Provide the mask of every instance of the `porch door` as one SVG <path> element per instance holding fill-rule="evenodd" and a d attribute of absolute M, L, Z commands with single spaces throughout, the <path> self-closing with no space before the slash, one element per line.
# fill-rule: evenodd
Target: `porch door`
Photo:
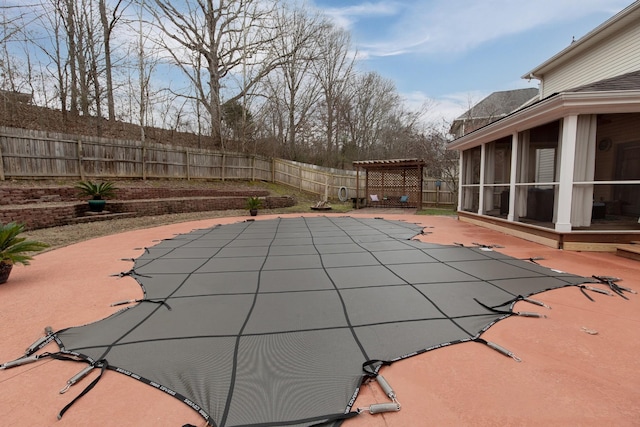
<path fill-rule="evenodd" d="M 616 180 L 640 180 L 640 141 L 618 145 L 617 157 Z M 628 216 L 640 216 L 640 185 L 617 185 L 615 188 L 615 199 L 622 201 L 622 214 Z"/>

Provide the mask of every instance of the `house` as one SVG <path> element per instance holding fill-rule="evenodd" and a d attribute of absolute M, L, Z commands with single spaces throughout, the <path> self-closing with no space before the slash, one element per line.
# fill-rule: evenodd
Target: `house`
<path fill-rule="evenodd" d="M 30 104 L 32 101 L 32 94 L 14 91 L 0 90 L 0 102 L 10 103 L 14 104 L 17 103 Z"/>
<path fill-rule="evenodd" d="M 522 77 L 539 80 L 539 94 L 536 100 L 499 119 L 454 140 L 448 147 L 460 151 L 460 180 L 458 210 L 460 219 L 500 230 L 554 247 L 578 250 L 614 250 L 616 245 L 640 239 L 640 69 L 640 1 L 636 1 L 625 9 Z"/>
<path fill-rule="evenodd" d="M 538 97 L 538 89 L 534 88 L 521 89 L 495 92 L 490 95 L 453 121 L 449 133 L 458 138 L 505 116 L 514 111 L 523 107 L 534 98 Z"/>

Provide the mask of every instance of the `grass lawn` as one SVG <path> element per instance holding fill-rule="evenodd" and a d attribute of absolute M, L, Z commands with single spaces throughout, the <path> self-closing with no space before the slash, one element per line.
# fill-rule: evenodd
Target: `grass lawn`
<path fill-rule="evenodd" d="M 422 215 L 438 215 L 451 216 L 455 216 L 457 215 L 457 211 L 451 208 L 425 208 L 427 209 L 418 210 L 415 214 Z"/>

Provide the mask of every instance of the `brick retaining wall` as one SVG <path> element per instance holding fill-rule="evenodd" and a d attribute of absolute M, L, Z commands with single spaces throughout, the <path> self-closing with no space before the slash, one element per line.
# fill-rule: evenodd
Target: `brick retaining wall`
<path fill-rule="evenodd" d="M 146 216 L 194 212 L 227 210 L 232 209 L 246 209 L 246 199 L 250 196 L 264 197 L 263 204 L 263 209 L 272 209 L 288 207 L 296 204 L 295 198 L 288 196 L 270 197 L 267 190 L 243 191 L 230 191 L 218 192 L 217 197 L 184 197 L 185 193 L 194 194 L 190 191 L 181 191 L 177 189 L 151 189 L 137 188 L 138 192 L 126 193 L 132 195 L 137 194 L 148 197 L 156 194 L 156 198 L 152 198 L 132 200 L 108 200 L 106 210 L 113 213 L 131 213 L 135 216 Z M 77 217 L 84 217 L 89 205 L 85 202 L 78 201 L 73 188 L 74 202 L 64 202 L 50 198 L 51 194 L 41 189 L 28 189 L 24 188 L 22 193 L 10 191 L 16 189 L 0 189 L 0 197 L 7 195 L 14 197 L 18 194 L 29 195 L 29 202 L 18 202 L 12 203 L 12 207 L 0 206 L 0 223 L 17 222 L 25 224 L 25 229 L 30 230 L 72 224 Z M 158 198 L 158 196 L 176 193 L 180 193 L 181 197 L 165 198 Z M 209 193 L 214 190 L 203 190 Z M 143 190 L 152 190 L 148 192 Z"/>
<path fill-rule="evenodd" d="M 245 197 L 256 196 L 261 197 L 268 196 L 269 192 L 261 189 L 249 190 L 242 189 L 236 190 L 223 190 L 212 188 L 169 188 L 126 187 L 116 190 L 116 200 L 161 199 L 184 197 Z M 10 187 L 0 188 L 0 205 L 20 205 L 45 202 L 75 202 L 85 199 L 78 195 L 78 190 L 72 187 L 64 187 Z"/>
<path fill-rule="evenodd" d="M 25 225 L 25 229 L 30 230 L 65 225 L 69 224 L 73 218 L 84 215 L 88 208 L 85 203 L 78 204 L 58 205 L 48 206 L 44 203 L 38 206 L 26 208 L 6 208 L 0 209 L 0 223 L 18 222 Z"/>
<path fill-rule="evenodd" d="M 135 212 L 137 216 L 146 216 L 179 213 L 223 210 L 238 209 L 246 209 L 246 196 L 239 197 L 221 197 L 211 198 L 207 197 L 187 198 L 161 199 L 134 200 L 126 201 L 107 201 L 107 209 L 113 212 Z M 296 203 L 294 198 L 287 196 L 279 197 L 266 197 L 263 201 L 263 209 L 271 209 L 282 208 L 292 206 Z"/>

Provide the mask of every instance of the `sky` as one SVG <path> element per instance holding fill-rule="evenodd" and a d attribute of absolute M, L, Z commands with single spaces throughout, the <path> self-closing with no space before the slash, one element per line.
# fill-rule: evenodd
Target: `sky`
<path fill-rule="evenodd" d="M 537 80 L 527 81 L 521 77 L 568 46 L 574 38 L 577 40 L 631 4 L 632 0 L 387 0 L 380 1 L 344 0 L 311 0 L 311 4 L 329 16 L 335 24 L 350 31 L 360 59 L 359 68 L 364 71 L 373 71 L 393 81 L 409 106 L 416 108 L 426 102 L 430 105 L 428 119 L 432 121 L 450 121 L 493 92 L 538 86 Z"/>

